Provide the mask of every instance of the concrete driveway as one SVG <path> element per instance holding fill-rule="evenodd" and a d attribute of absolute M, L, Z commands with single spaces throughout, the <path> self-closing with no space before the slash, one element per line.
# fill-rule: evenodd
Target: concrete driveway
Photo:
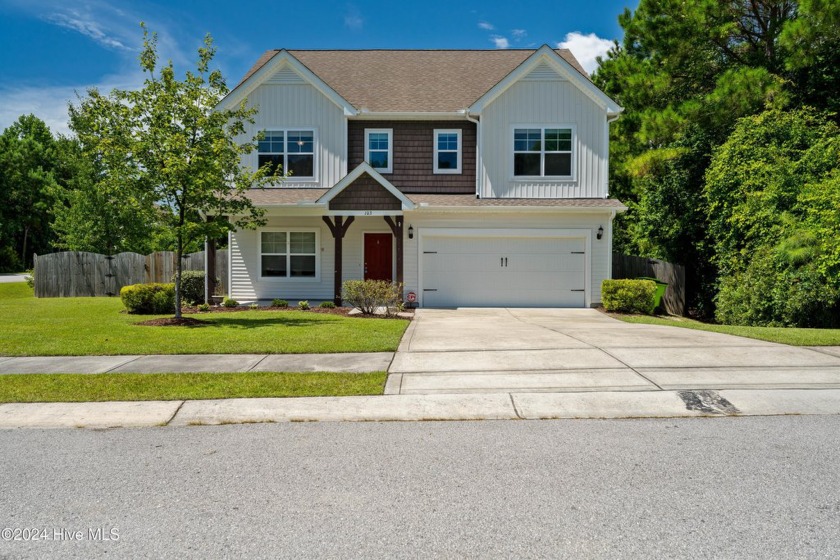
<path fill-rule="evenodd" d="M 501 392 L 638 391 L 688 389 L 807 388 L 840 388 L 840 351 L 836 348 L 800 348 L 733 336 L 674 327 L 630 324 L 615 320 L 593 309 L 489 309 L 464 308 L 452 310 L 419 309 L 390 367 L 386 394 L 413 394 Z"/>

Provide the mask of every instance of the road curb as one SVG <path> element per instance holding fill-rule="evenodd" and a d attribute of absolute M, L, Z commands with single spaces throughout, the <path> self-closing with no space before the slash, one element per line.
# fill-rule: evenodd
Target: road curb
<path fill-rule="evenodd" d="M 13 403 L 0 405 L 0 428 L 97 428 L 210 425 L 245 423 L 302 422 L 346 422 L 580 419 L 661 418 L 685 418 L 790 415 L 840 415 L 840 389 L 823 389 L 704 390 L 681 391 L 595 392 L 577 393 L 523 393 L 400 395 L 340 397 L 233 399 L 216 400 L 79 403 Z"/>

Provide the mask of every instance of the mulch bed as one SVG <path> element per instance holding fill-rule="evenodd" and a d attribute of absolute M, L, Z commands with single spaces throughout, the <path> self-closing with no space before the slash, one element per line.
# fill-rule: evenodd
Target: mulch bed
<path fill-rule="evenodd" d="M 145 326 L 191 326 L 195 327 L 208 325 L 208 322 L 189 317 L 176 318 L 172 317 L 160 318 L 135 323 L 136 325 Z"/>
<path fill-rule="evenodd" d="M 341 316 L 349 316 L 353 318 L 389 318 L 380 315 L 370 316 L 359 314 L 349 315 L 354 308 L 349 307 L 321 308 L 316 306 L 306 310 L 301 310 L 294 306 L 290 306 L 285 308 L 277 307 L 264 307 L 262 306 L 257 309 L 251 309 L 245 306 L 231 307 L 231 308 L 220 306 L 211 306 L 208 311 L 201 311 L 194 307 L 184 307 L 182 312 L 186 314 L 198 315 L 202 315 L 214 313 L 233 313 L 247 311 L 263 311 L 280 312 L 303 311 L 309 313 L 338 315 Z M 392 316 L 391 318 L 401 319 L 405 320 L 407 317 L 402 317 Z"/>

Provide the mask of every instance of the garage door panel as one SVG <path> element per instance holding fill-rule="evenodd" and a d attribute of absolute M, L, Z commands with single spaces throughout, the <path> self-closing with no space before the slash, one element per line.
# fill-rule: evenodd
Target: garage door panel
<path fill-rule="evenodd" d="M 505 237 L 502 231 L 499 236 L 468 237 L 464 236 L 423 236 L 423 306 L 536 306 L 581 307 L 585 306 L 585 271 L 586 261 L 584 253 L 585 237 L 564 238 L 539 236 L 527 237 Z"/>

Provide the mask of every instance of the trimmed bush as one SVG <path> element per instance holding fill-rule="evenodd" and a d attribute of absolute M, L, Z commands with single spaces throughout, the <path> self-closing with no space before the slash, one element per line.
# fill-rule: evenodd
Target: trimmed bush
<path fill-rule="evenodd" d="M 319 304 L 319 308 L 332 309 L 336 307 L 336 306 L 334 302 L 330 301 L 324 301 Z"/>
<path fill-rule="evenodd" d="M 233 299 L 226 297 L 223 300 L 221 305 L 224 307 L 229 308 L 237 307 L 239 305 L 237 301 Z"/>
<path fill-rule="evenodd" d="M 288 301 L 283 299 L 273 299 L 271 305 L 271 307 L 285 308 L 288 307 Z"/>
<path fill-rule="evenodd" d="M 401 299 L 402 285 L 379 280 L 348 280 L 343 283 L 342 296 L 349 304 L 358 309 L 365 315 L 373 315 L 378 308 L 384 308 L 388 316 Z"/>
<path fill-rule="evenodd" d="M 603 280 L 602 285 L 602 302 L 606 310 L 611 312 L 652 314 L 655 308 L 655 299 L 656 283 L 649 280 L 639 280 L 622 279 L 618 280 Z"/>
<path fill-rule="evenodd" d="M 125 286 L 120 290 L 120 297 L 128 312 L 132 314 L 166 314 L 175 312 L 175 284 L 147 283 L 149 284 L 137 284 Z"/>
<path fill-rule="evenodd" d="M 203 271 L 191 270 L 184 270 L 181 276 L 181 290 L 182 300 L 189 304 L 197 304 L 204 301 L 205 281 L 205 276 Z M 176 274 L 172 278 L 172 283 L 175 283 Z M 218 285 L 218 278 L 216 282 Z"/>
<path fill-rule="evenodd" d="M 310 305 L 308 301 L 309 300 L 302 300 L 298 302 L 298 309 L 301 310 L 308 310 L 310 309 Z"/>
<path fill-rule="evenodd" d="M 206 312 L 210 311 L 210 305 L 206 303 L 202 303 L 197 306 L 197 309 L 201 312 Z"/>
<path fill-rule="evenodd" d="M 259 304 L 255 303 L 254 303 L 250 305 L 249 304 L 249 309 L 253 310 L 257 310 L 261 308 L 260 307 Z"/>

